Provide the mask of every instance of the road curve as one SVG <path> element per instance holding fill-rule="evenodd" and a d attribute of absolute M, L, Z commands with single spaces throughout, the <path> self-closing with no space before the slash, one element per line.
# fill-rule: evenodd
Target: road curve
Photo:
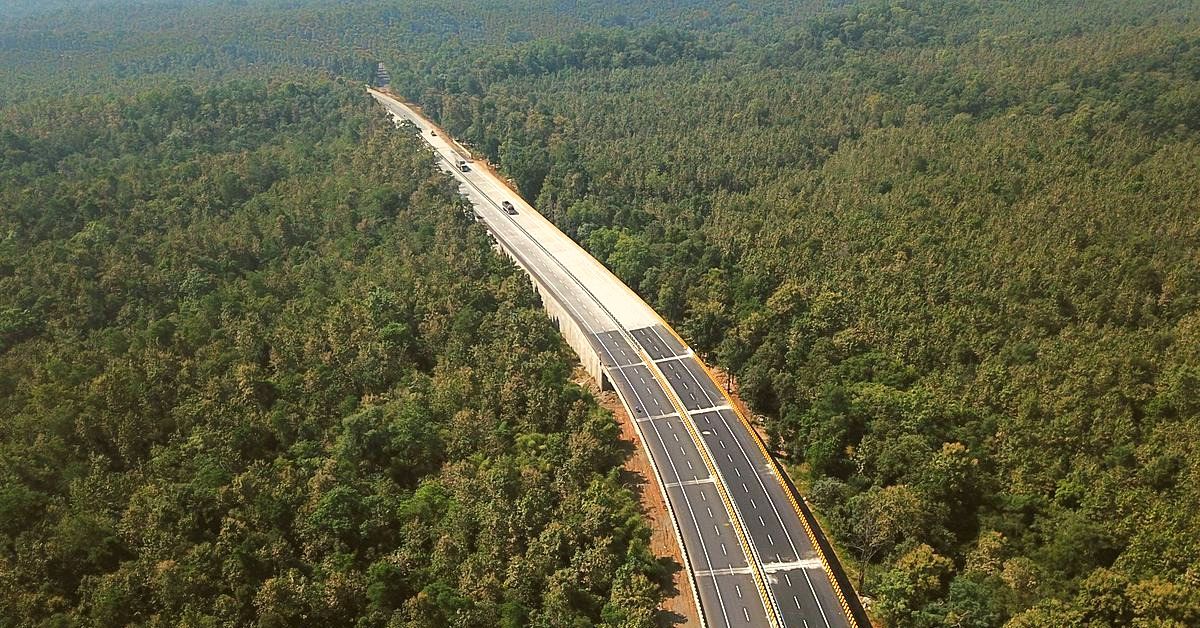
<path fill-rule="evenodd" d="M 769 626 L 838 628 L 857 625 L 823 555 L 814 545 L 814 535 L 773 459 L 695 353 L 640 297 L 485 168 L 472 167 L 469 153 L 416 111 L 387 94 L 371 89 L 370 93 L 399 123 L 410 123 L 432 149 L 440 164 L 457 179 L 478 217 L 510 254 L 569 314 L 600 359 L 604 384 L 615 389 L 633 419 L 670 511 L 704 626 Z M 504 211 L 503 201 L 512 203 L 516 215 Z M 468 162 L 466 172 L 459 167 L 460 159 Z"/>

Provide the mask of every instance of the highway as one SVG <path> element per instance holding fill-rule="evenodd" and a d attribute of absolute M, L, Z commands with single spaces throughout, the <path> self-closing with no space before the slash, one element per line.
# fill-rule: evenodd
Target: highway
<path fill-rule="evenodd" d="M 734 626 L 842 627 L 856 625 L 812 540 L 811 533 L 762 444 L 693 351 L 640 297 L 485 168 L 473 166 L 469 154 L 419 113 L 389 95 L 371 89 L 371 95 L 397 119 L 412 124 L 445 169 L 455 177 L 478 217 L 501 245 L 568 314 L 600 361 L 603 384 L 614 389 L 634 420 L 670 512 L 705 626 Z M 512 202 L 516 215 L 503 211 L 502 202 Z M 461 159 L 469 161 L 466 173 L 457 166 Z"/>

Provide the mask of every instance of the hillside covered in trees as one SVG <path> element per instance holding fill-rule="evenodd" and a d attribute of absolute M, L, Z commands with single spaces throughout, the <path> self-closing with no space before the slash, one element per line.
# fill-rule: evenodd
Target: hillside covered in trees
<path fill-rule="evenodd" d="M 402 140 L 385 138 L 352 92 L 311 92 L 311 75 L 368 81 L 377 60 L 388 64 L 394 87 L 499 165 L 537 206 L 641 293 L 715 363 L 731 369 L 854 572 L 877 620 L 889 626 L 1192 626 L 1200 617 L 1200 199 L 1200 9 L 1195 2 L 895 0 L 635 3 L 626 1 L 480 3 L 474 0 L 361 3 L 258 1 L 142 4 L 136 12 L 18 8 L 0 30 L 3 169 L 0 281 L 5 459 L 3 602 L 33 618 L 154 607 L 180 589 L 205 599 L 159 611 L 167 624 L 199 608 L 242 622 L 269 601 L 309 614 L 347 590 L 367 617 L 439 617 L 420 603 L 558 626 L 560 608 L 592 621 L 640 615 L 658 599 L 631 505 L 607 475 L 614 464 L 607 424 L 563 380 L 568 359 L 536 313 L 525 288 L 453 214 L 454 197 Z M 342 441 L 363 424 L 413 426 L 411 407 L 430 407 L 434 431 L 407 435 L 445 454 L 422 469 L 348 468 Z M 585 526 L 577 500 L 556 510 L 513 505 L 529 480 L 552 505 L 565 489 L 541 473 L 590 452 L 577 469 L 599 514 Z M 525 539 L 500 548 L 457 546 L 489 511 L 522 519 Z M 483 557 L 520 556 L 537 563 L 542 583 L 583 583 L 586 594 L 540 585 L 521 592 Z M 150 80 L 175 85 L 132 100 L 97 96 L 51 105 L 61 89 L 141 91 Z M 323 528 L 308 521 L 331 486 L 352 490 L 352 499 Z M 469 357 L 490 346 L 532 351 L 493 368 Z M 260 101 L 241 88 L 210 88 L 246 77 L 274 83 Z M 579 535 L 553 555 L 532 550 L 544 534 Z M 413 541 L 396 526 L 460 526 Z M 415 181 L 399 206 L 374 191 Z M 479 389 L 445 373 L 486 367 Z M 374 286 L 384 286 L 390 319 L 371 312 Z M 249 488 L 276 515 L 246 515 Z M 485 478 L 507 488 L 480 505 Z M 523 396 L 516 409 L 492 407 L 504 394 Z M 403 546 L 411 562 L 371 552 Z M 465 302 L 479 318 L 456 318 Z M 142 538 L 163 528 L 174 538 Z"/>

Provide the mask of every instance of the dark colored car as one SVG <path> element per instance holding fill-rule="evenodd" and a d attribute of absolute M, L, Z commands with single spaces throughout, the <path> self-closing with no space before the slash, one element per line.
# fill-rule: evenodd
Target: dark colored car
<path fill-rule="evenodd" d="M 517 211 L 513 204 L 510 201 L 506 200 L 502 202 L 502 207 L 505 212 L 510 215 L 517 215 Z"/>

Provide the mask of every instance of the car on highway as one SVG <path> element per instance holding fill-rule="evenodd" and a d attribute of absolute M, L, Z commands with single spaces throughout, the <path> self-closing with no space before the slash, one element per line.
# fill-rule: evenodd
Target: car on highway
<path fill-rule="evenodd" d="M 501 203 L 503 209 L 507 214 L 512 215 L 517 215 L 517 211 L 514 206 L 510 201 L 506 200 Z"/>
<path fill-rule="evenodd" d="M 463 172 L 468 172 L 470 169 L 467 162 L 464 160 L 459 160 L 458 165 L 459 169 Z"/>
<path fill-rule="evenodd" d="M 437 136 L 437 134 L 435 130 L 431 130 L 431 136 Z"/>

